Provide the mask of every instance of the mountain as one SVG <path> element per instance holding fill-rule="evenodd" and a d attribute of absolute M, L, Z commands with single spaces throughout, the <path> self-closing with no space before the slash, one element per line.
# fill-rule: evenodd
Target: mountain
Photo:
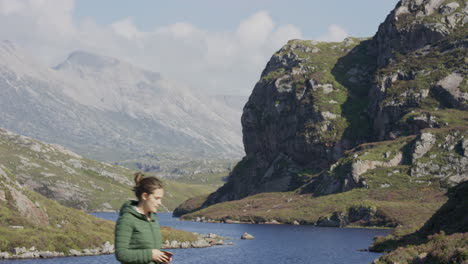
<path fill-rule="evenodd" d="M 194 95 L 189 89 L 183 89 L 156 73 L 141 69 L 117 59 L 79 51 L 72 53 L 66 61 L 51 69 L 36 62 L 23 51 L 9 42 L 0 42 L 0 94 L 1 126 L 21 134 L 51 143 L 61 144 L 81 154 L 103 160 L 118 160 L 130 158 L 142 153 L 188 153 L 192 155 L 238 157 L 242 152 L 239 122 L 240 110 L 229 106 L 223 100 L 217 100 L 215 96 Z"/>
<path fill-rule="evenodd" d="M 341 42 L 330 43 L 302 40 L 291 40 L 271 57 L 244 108 L 242 117 L 243 139 L 246 155 L 233 169 L 226 184 L 200 203 L 191 203 L 191 207 L 183 205 L 185 212 L 199 210 L 183 217 L 190 218 L 203 217 L 216 221 L 231 219 L 252 222 L 268 222 L 272 219 L 289 223 L 298 222 L 337 226 L 356 225 L 419 225 L 425 222 L 444 201 L 443 194 L 448 188 L 468 179 L 468 112 L 466 107 L 468 100 L 466 57 L 468 38 L 467 22 L 468 8 L 465 1 L 414 0 L 398 2 L 372 38 L 348 38 Z"/>

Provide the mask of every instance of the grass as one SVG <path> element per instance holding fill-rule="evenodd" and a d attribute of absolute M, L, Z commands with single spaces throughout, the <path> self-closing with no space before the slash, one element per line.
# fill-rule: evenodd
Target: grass
<path fill-rule="evenodd" d="M 419 138 L 415 136 L 399 137 L 395 140 L 370 143 L 363 144 L 347 152 L 345 156 L 332 166 L 327 175 L 335 185 L 348 179 L 353 165 L 357 160 L 387 162 L 400 153 L 403 157 L 401 163 L 390 167 L 378 166 L 370 168 L 358 176 L 367 182 L 367 188 L 359 188 L 344 192 L 332 194 L 318 191 L 311 194 L 304 193 L 309 191 L 306 186 L 301 192 L 263 193 L 247 197 L 243 199 L 216 204 L 183 216 L 182 219 L 193 219 L 197 217 L 203 217 L 215 221 L 233 220 L 247 222 L 262 223 L 274 220 L 284 223 L 292 223 L 296 221 L 306 224 L 315 224 L 322 217 L 328 217 L 337 211 L 349 216 L 359 208 L 367 208 L 375 213 L 368 219 L 348 223 L 355 226 L 385 226 L 392 227 L 401 226 L 400 232 L 413 231 L 421 226 L 447 199 L 445 195 L 446 189 L 446 183 L 435 175 L 423 175 L 416 177 L 410 173 L 414 165 L 411 159 L 414 144 Z M 447 164 L 447 157 L 462 157 L 458 150 L 455 146 L 465 137 L 468 130 L 466 127 L 448 127 L 437 129 L 428 129 L 421 131 L 433 133 L 437 139 L 433 147 L 422 157 L 416 161 L 421 163 L 438 162 L 434 155 L 442 157 L 442 161 Z M 197 201 L 190 204 L 185 204 L 187 210 L 196 209 L 203 201 Z M 302 172 L 309 179 L 317 177 L 317 172 Z M 242 168 L 244 163 L 240 163 L 234 170 Z"/>
<path fill-rule="evenodd" d="M 400 247 L 378 259 L 375 264 L 406 263 L 466 263 L 468 260 L 468 233 L 458 233 L 446 236 L 444 232 L 430 236 L 427 242 L 421 244 L 404 246 L 405 247 Z"/>
<path fill-rule="evenodd" d="M 264 193 L 255 195 L 239 200 L 217 204 L 181 217 L 186 220 L 204 216 L 208 219 L 218 221 L 233 220 L 258 223 L 267 222 L 274 219 L 282 223 L 291 224 L 295 221 L 305 224 L 314 224 L 322 216 L 329 216 L 335 212 L 343 212 L 348 215 L 350 209 L 360 206 L 374 206 L 379 216 L 384 218 L 380 223 L 378 218 L 372 220 L 381 226 L 414 225 L 418 226 L 425 222 L 446 200 L 443 189 L 416 185 L 410 189 L 379 189 L 375 190 L 363 189 L 355 189 L 348 192 L 317 197 L 306 194 L 297 194 L 293 192 L 281 193 Z M 372 225 L 372 221 L 365 223 L 359 223 L 360 227 Z"/>
<path fill-rule="evenodd" d="M 354 142 L 368 137 L 370 133 L 370 127 L 366 118 L 362 114 L 367 106 L 367 94 L 371 84 L 369 80 L 375 68 L 375 63 L 367 51 L 368 40 L 357 38 L 348 38 L 349 41 L 330 43 L 301 40 L 291 40 L 280 50 L 273 55 L 281 58 L 293 54 L 296 62 L 290 67 L 284 67 L 263 73 L 260 83 L 264 85 L 270 85 L 281 77 L 289 76 L 286 81 L 291 83 L 292 91 L 296 95 L 298 103 L 304 106 L 309 117 L 304 116 L 305 120 L 316 113 L 329 112 L 337 117 L 326 120 L 312 120 L 305 123 L 304 137 L 313 138 L 328 145 L 338 142 L 344 138 L 349 139 Z M 321 87 L 315 90 L 308 88 L 310 79 L 321 85 L 332 85 L 333 89 L 325 92 Z M 258 119 L 267 126 L 271 118 L 264 115 L 263 111 L 257 111 Z M 350 72 L 357 70 L 360 79 L 358 83 L 349 81 L 354 76 Z M 288 100 L 282 109 L 291 109 L 287 106 L 293 107 Z M 303 73 L 297 73 L 299 69 L 305 69 Z M 356 128 L 360 129 L 360 133 L 355 133 Z M 281 104 L 282 100 L 276 100 L 277 104 Z"/>
<path fill-rule="evenodd" d="M 0 164 L 9 169 L 13 175 L 18 175 L 17 180 L 27 186 L 49 198 L 56 200 L 63 205 L 80 209 L 87 211 L 118 210 L 124 201 L 134 197 L 132 190 L 134 171 L 121 166 L 104 163 L 80 157 L 56 147 L 28 138 L 17 135 L 0 132 Z M 187 176 L 171 180 L 165 180 L 166 195 L 163 200 L 165 208 L 161 210 L 171 211 L 188 198 L 212 192 L 221 185 L 223 173 L 205 173 L 196 178 Z M 189 166 L 189 162 L 183 166 Z M 227 163 L 223 161 L 222 166 Z"/>
<path fill-rule="evenodd" d="M 94 217 L 80 210 L 66 207 L 37 193 L 26 188 L 22 189 L 8 181 L 3 180 L 0 186 L 0 190 L 6 191 L 6 201 L 0 200 L 0 251 L 4 252 L 8 252 L 17 247 L 25 247 L 29 249 L 34 246 L 38 251 L 51 251 L 62 252 L 67 256 L 70 249 L 80 250 L 100 247 L 107 241 L 113 243 L 114 239 L 114 222 Z M 43 222 L 37 222 L 33 217 L 21 214 L 12 202 L 11 192 L 9 188 L 13 188 L 20 192 L 45 213 L 47 221 Z M 196 236 L 190 232 L 175 229 L 167 227 L 162 227 L 162 232 L 163 240 L 176 240 L 182 242 L 193 242 L 197 240 Z M 14 180 L 14 177 L 8 169 L 5 169 L 8 178 Z M 20 230 L 11 226 L 22 226 Z"/>

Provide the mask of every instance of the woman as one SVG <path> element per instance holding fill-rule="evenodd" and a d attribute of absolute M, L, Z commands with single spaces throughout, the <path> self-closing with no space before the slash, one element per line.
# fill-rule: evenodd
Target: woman
<path fill-rule="evenodd" d="M 163 263 L 169 263 L 171 260 L 170 256 L 166 255 L 161 249 L 162 240 L 159 223 L 156 215 L 157 209 L 161 204 L 161 199 L 164 194 L 162 182 L 157 177 L 145 177 L 144 173 L 139 172 L 135 174 L 135 183 L 134 192 L 139 201 L 128 201 L 124 203 L 120 211 L 119 219 L 117 221 L 115 229 L 115 246 L 116 257 L 121 263 L 136 264 Z"/>

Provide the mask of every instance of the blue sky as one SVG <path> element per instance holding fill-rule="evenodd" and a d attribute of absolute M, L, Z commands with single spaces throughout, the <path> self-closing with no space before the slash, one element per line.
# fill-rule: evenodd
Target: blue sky
<path fill-rule="evenodd" d="M 207 93 L 249 95 L 270 57 L 290 39 L 312 39 L 322 41 L 342 41 L 346 36 L 369 37 L 374 35 L 379 25 L 396 4 L 397 0 L 307 0 L 240 0 L 234 1 L 212 0 L 8 0 L 0 0 L 0 35 L 23 49 L 38 60 L 49 66 L 53 66 L 65 60 L 72 51 L 81 50 L 124 60 L 143 68 L 161 73 L 165 78 L 176 82 L 180 86 Z"/>
<path fill-rule="evenodd" d="M 139 28 L 148 31 L 155 27 L 180 22 L 186 22 L 213 31 L 230 31 L 235 30 L 240 20 L 260 11 L 267 11 L 277 24 L 292 24 L 300 28 L 306 38 L 312 38 L 325 34 L 327 30 L 327 25 L 336 24 L 344 28 L 351 36 L 366 37 L 372 36 L 376 32 L 377 27 L 396 4 L 397 0 L 357 0 L 353 1 L 345 0 L 293 0 L 289 1 L 267 0 L 239 0 L 235 1 L 221 0 L 140 0 L 136 1 L 122 0 L 78 0 L 73 14 L 77 21 L 87 17 L 91 17 L 101 24 L 109 24 L 115 21 L 130 17 Z"/>

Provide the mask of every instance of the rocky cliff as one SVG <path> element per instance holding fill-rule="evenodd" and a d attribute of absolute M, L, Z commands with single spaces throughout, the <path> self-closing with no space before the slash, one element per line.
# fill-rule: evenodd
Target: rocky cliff
<path fill-rule="evenodd" d="M 384 188 L 391 184 L 424 182 L 448 187 L 467 179 L 468 175 L 466 148 L 468 88 L 466 79 L 467 20 L 468 11 L 466 1 L 426 0 L 400 1 L 372 39 L 349 38 L 340 43 L 327 43 L 299 40 L 292 40 L 272 56 L 245 106 L 242 117 L 243 139 L 246 155 L 233 170 L 227 183 L 216 192 L 210 195 L 203 207 L 224 201 L 240 199 L 261 192 L 290 191 L 300 188 L 300 192 L 320 195 L 347 191 L 357 188 Z M 394 182 L 391 175 L 404 177 Z"/>

